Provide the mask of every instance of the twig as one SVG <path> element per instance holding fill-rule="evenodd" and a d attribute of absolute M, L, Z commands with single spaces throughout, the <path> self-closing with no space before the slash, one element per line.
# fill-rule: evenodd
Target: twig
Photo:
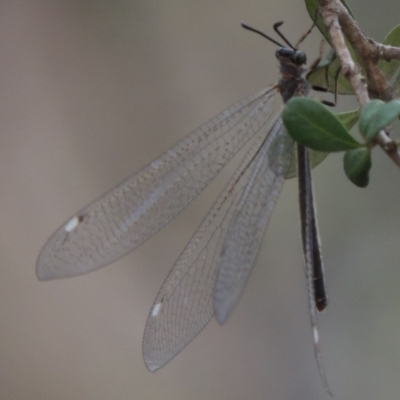
<path fill-rule="evenodd" d="M 361 106 L 370 101 L 370 97 L 377 98 L 387 101 L 392 99 L 392 88 L 384 75 L 378 66 L 378 62 L 380 58 L 389 59 L 396 58 L 400 58 L 400 49 L 394 50 L 395 47 L 379 45 L 374 41 L 367 38 L 343 5 L 339 0 L 319 0 L 320 12 L 329 31 L 334 49 L 341 63 L 343 75 L 349 80 L 353 88 L 357 100 Z M 388 155 L 392 159 L 394 163 L 400 167 L 400 152 L 394 141 L 382 130 L 378 136 L 377 141 L 380 146 Z M 361 64 L 366 75 L 367 80 L 362 76 L 362 71 L 353 59 L 346 43 L 346 38 L 356 53 L 357 59 Z"/>
<path fill-rule="evenodd" d="M 376 49 L 378 53 L 378 57 L 385 60 L 386 61 L 390 61 L 394 59 L 400 59 L 400 48 L 387 45 L 384 45 L 380 43 L 374 42 Z"/>

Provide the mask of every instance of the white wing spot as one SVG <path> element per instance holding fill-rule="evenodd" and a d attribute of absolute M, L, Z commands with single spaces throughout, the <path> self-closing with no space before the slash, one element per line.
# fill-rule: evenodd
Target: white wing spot
<path fill-rule="evenodd" d="M 152 317 L 156 317 L 158 314 L 161 308 L 161 303 L 156 303 L 158 304 L 155 304 L 152 310 L 151 315 Z"/>
<path fill-rule="evenodd" d="M 315 344 L 319 344 L 319 333 L 317 328 L 315 326 L 313 329 L 313 334 L 314 342 Z"/>
<path fill-rule="evenodd" d="M 75 216 L 66 224 L 64 228 L 67 233 L 69 233 L 75 229 L 79 224 L 81 222 L 81 218 L 76 216 Z"/>

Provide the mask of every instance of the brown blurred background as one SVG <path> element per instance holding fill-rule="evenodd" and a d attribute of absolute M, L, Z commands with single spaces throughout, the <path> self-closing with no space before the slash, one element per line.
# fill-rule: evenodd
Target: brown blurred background
<path fill-rule="evenodd" d="M 17 400 L 124 399 L 329 399 L 323 389 L 314 360 L 300 244 L 296 181 L 287 182 L 273 218 L 256 267 L 239 305 L 226 325 L 220 328 L 214 321 L 175 359 L 155 375 L 147 371 L 141 357 L 141 340 L 146 318 L 158 290 L 173 263 L 218 194 L 224 178 L 216 183 L 175 221 L 136 252 L 107 267 L 86 276 L 44 283 L 36 281 L 35 265 L 40 249 L 52 232 L 72 214 L 154 158 L 188 132 L 234 102 L 278 80 L 274 46 L 239 27 L 241 19 L 270 33 L 274 22 L 284 19 L 284 32 L 294 41 L 311 25 L 302 1 L 155 0 L 139 1 L 4 0 L 0 2 L 0 127 L 0 398 Z M 314 173 L 316 194 L 330 301 L 329 309 L 320 320 L 324 361 L 328 379 L 337 399 L 396 399 L 400 390 L 400 212 L 400 171 L 376 149 L 370 187 L 363 190 L 352 186 L 342 172 L 342 155 L 332 155 Z M 367 35 L 381 41 L 389 29 L 398 23 L 399 1 L 357 1 L 349 3 Z M 319 34 L 315 32 L 304 45 L 310 61 L 318 55 Z M 340 109 L 345 109 L 352 102 L 340 97 Z"/>

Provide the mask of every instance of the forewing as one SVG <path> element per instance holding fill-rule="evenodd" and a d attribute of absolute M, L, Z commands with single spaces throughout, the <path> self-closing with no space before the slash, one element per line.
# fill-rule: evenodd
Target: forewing
<path fill-rule="evenodd" d="M 37 264 L 37 277 L 42 280 L 67 277 L 86 273 L 109 264 L 132 251 L 156 233 L 185 208 L 212 180 L 228 162 L 258 131 L 270 114 L 274 87 L 270 87 L 255 95 L 235 104 L 188 135 L 158 158 L 128 179 L 80 211 L 54 233 L 41 251 Z"/>
<path fill-rule="evenodd" d="M 228 229 L 247 184 L 260 160 L 262 149 L 270 147 L 283 132 L 282 122 L 280 117 L 274 124 L 266 139 L 267 127 L 258 138 L 257 142 L 250 150 L 229 182 L 177 261 L 160 290 L 157 296 L 147 321 L 143 341 L 143 355 L 147 368 L 152 371 L 159 369 L 180 352 L 205 326 L 213 316 L 212 293 L 217 274 L 217 267 L 222 247 L 226 241 Z"/>
<path fill-rule="evenodd" d="M 241 295 L 256 260 L 264 234 L 270 219 L 271 215 L 284 183 L 286 173 L 290 165 L 292 155 L 293 141 L 281 126 L 283 121 L 279 121 L 280 133 L 271 147 L 266 141 L 255 160 L 250 178 L 232 217 L 226 239 L 218 265 L 218 274 L 213 293 L 213 305 L 216 318 L 219 323 L 225 323 Z"/>

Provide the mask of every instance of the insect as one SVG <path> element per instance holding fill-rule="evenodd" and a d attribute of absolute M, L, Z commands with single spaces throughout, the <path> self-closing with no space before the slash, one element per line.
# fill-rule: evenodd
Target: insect
<path fill-rule="evenodd" d="M 285 103 L 293 96 L 307 96 L 310 87 L 302 76 L 306 59 L 305 54 L 289 43 L 279 30 L 281 22 L 274 25 L 274 31 L 285 41 L 287 47 L 246 24 L 242 26 L 263 36 L 277 45 L 276 56 L 280 64 L 281 78 L 278 84 L 270 86 L 257 94 L 235 104 L 192 132 L 144 168 L 81 210 L 60 227 L 43 247 L 37 262 L 37 275 L 40 280 L 46 280 L 84 274 L 109 264 L 132 251 L 150 238 L 183 210 L 214 178 L 248 141 L 254 142 L 234 174 L 176 262 L 160 290 L 148 317 L 143 340 L 143 357 L 149 371 L 156 371 L 172 359 L 200 332 L 214 315 L 219 323 L 224 323 L 237 303 L 254 265 L 268 223 L 286 177 L 293 173 L 293 152 L 297 149 L 301 224 L 315 353 L 320 374 L 327 389 L 326 378 L 322 367 L 317 322 L 317 310 L 322 311 L 327 304 L 317 227 L 314 208 L 308 150 L 294 142 L 286 133 L 280 116 L 273 118 L 272 107 L 275 96 L 279 91 Z"/>

